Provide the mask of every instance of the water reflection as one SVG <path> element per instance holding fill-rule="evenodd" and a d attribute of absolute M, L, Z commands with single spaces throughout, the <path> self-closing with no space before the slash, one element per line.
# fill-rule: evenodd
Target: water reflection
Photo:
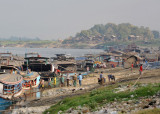
<path fill-rule="evenodd" d="M 3 99 L 4 98 L 0 98 L 0 113 L 2 113 L 2 111 L 7 110 L 5 109 L 9 108 L 12 103 L 12 101 Z"/>

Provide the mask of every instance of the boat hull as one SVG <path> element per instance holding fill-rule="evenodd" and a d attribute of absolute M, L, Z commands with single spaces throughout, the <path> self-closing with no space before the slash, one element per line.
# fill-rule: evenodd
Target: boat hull
<path fill-rule="evenodd" d="M 33 75 L 28 75 L 26 79 L 26 77 L 24 77 L 24 82 L 23 89 L 28 90 L 26 89 L 37 88 L 39 86 L 40 82 L 40 75 L 38 73 L 34 72 Z M 27 83 L 27 84 L 26 85 L 26 83 Z"/>
<path fill-rule="evenodd" d="M 17 93 L 13 95 L 14 94 L 10 95 L 0 95 L 0 99 L 1 98 L 8 100 L 8 99 L 11 100 L 14 96 L 14 98 L 17 97 L 21 96 L 24 91 L 23 92 L 23 88 L 22 87 L 21 91 L 20 91 Z"/>

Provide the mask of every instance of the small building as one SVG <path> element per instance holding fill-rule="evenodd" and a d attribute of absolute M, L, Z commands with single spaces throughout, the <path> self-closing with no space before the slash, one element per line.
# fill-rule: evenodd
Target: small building
<path fill-rule="evenodd" d="M 138 67 L 136 66 L 139 65 L 142 61 L 143 63 L 143 58 L 139 57 L 138 55 L 134 54 L 135 55 L 131 55 L 128 57 L 124 58 L 124 68 L 130 68 L 132 63 L 133 63 L 134 67 Z"/>

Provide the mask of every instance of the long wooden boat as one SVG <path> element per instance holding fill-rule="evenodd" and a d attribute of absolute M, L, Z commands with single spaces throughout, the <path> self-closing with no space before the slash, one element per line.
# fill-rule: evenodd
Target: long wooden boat
<path fill-rule="evenodd" d="M 32 70 L 31 71 L 37 72 L 41 75 L 41 79 L 43 77 L 53 77 L 54 69 L 54 65 L 51 63 L 50 62 L 48 57 L 41 57 L 38 53 L 26 53 L 25 56 L 25 60 L 23 66 L 22 64 L 23 68 L 23 71 L 26 71 L 28 68 Z M 32 54 L 36 55 L 34 56 L 32 56 Z"/>
<path fill-rule="evenodd" d="M 23 81 L 23 77 L 21 75 L 17 74 L 1 74 L 0 77 L 0 97 L 6 99 L 12 99 L 12 97 L 19 97 L 23 91 L 22 85 Z"/>
<path fill-rule="evenodd" d="M 23 85 L 23 89 L 27 89 L 36 88 L 39 86 L 40 82 L 40 75 L 36 72 L 32 72 L 30 73 L 26 74 L 28 73 L 21 73 L 21 74 L 23 77 L 24 82 Z"/>

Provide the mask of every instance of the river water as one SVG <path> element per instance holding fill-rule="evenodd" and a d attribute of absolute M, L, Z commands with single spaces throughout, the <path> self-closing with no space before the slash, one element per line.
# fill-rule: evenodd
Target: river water
<path fill-rule="evenodd" d="M 2 99 L 1 97 L 0 100 L 0 114 L 2 110 L 6 110 L 12 103 L 11 101 Z"/>
<path fill-rule="evenodd" d="M 54 54 L 70 54 L 75 57 L 84 56 L 82 55 L 89 54 L 98 54 L 102 52 L 103 52 L 103 50 L 97 49 L 72 49 L 56 48 L 24 48 L 8 47 L 0 47 L 0 53 L 3 53 L 10 52 L 15 55 L 24 56 L 26 52 L 27 53 L 36 52 L 40 54 L 41 56 L 48 57 L 53 57 L 57 56 Z M 12 102 L 5 100 L 1 98 L 0 99 L 0 114 L 1 114 L 2 110 L 7 110 L 7 109 L 12 107 L 9 106 L 13 103 Z M 28 100 L 40 98 L 40 92 L 32 92 L 35 90 L 27 91 L 31 94 L 27 94 L 30 96 L 26 97 L 30 99 Z"/>
<path fill-rule="evenodd" d="M 103 52 L 103 50 L 99 49 L 73 49 L 57 48 L 25 48 L 9 47 L 0 47 L 0 53 L 7 52 L 11 52 L 12 54 L 16 54 L 22 56 L 24 56 L 26 52 L 27 53 L 36 52 L 40 54 L 41 56 L 48 57 L 55 57 L 55 54 L 70 54 L 75 57 L 83 56 L 85 54 L 97 54 L 101 52 Z"/>

